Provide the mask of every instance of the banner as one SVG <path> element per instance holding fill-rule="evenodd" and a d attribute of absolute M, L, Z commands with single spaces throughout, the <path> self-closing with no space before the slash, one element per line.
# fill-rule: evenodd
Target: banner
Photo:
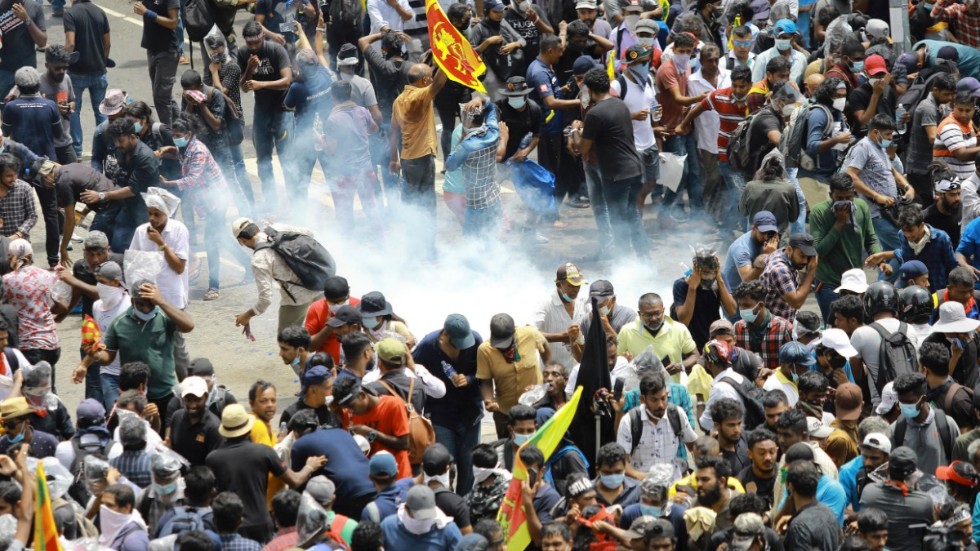
<path fill-rule="evenodd" d="M 453 26 L 439 4 L 437 0 L 426 0 L 426 14 L 430 43 L 433 57 L 440 69 L 453 81 L 486 94 L 486 90 L 478 77 L 486 72 L 486 66 L 467 39 Z"/>
<path fill-rule="evenodd" d="M 527 479 L 528 473 L 526 468 L 519 459 L 519 450 L 514 456 L 513 476 L 496 518 L 503 530 L 507 551 L 522 551 L 532 544 L 523 507 L 522 492 L 522 482 Z M 576 413 L 582 393 L 582 387 L 579 386 L 571 399 L 537 430 L 521 448 L 531 445 L 535 446 L 544 454 L 545 463 L 563 439 Z"/>
<path fill-rule="evenodd" d="M 38 460 L 37 467 L 37 489 L 35 499 L 34 526 L 34 551 L 62 551 L 58 532 L 56 526 L 43 463 Z"/>

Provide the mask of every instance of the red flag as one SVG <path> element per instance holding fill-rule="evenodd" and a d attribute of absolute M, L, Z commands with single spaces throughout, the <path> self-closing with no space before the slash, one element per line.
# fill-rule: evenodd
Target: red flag
<path fill-rule="evenodd" d="M 481 92 L 487 92 L 478 77 L 486 72 L 486 66 L 467 39 L 453 26 L 439 4 L 437 0 L 426 0 L 426 14 L 429 36 L 433 57 L 437 64 L 451 80 Z"/>

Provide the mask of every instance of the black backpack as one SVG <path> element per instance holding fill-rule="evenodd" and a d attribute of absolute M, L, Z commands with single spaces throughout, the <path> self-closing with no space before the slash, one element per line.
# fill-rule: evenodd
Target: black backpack
<path fill-rule="evenodd" d="M 638 446 L 642 436 L 642 421 L 640 407 L 643 406 L 638 406 L 629 411 L 631 432 L 631 449 L 629 453 L 632 455 Z M 678 440 L 680 446 L 684 446 L 683 435 L 683 429 L 679 412 L 676 406 L 668 404 L 666 415 L 671 427 L 673 433 Z"/>
<path fill-rule="evenodd" d="M 314 237 L 295 232 L 280 232 L 270 227 L 264 230 L 270 240 L 256 244 L 255 251 L 270 248 L 279 255 L 300 281 L 299 286 L 307 289 L 320 291 L 324 288 L 326 281 L 336 273 L 336 263 L 328 251 Z M 283 289 L 291 299 L 296 300 L 287 287 L 296 283 L 279 281 Z"/>
<path fill-rule="evenodd" d="M 363 18 L 363 9 L 360 0 L 330 0 L 328 11 L 330 26 L 339 25 L 344 28 L 355 29 L 359 29 Z"/>
<path fill-rule="evenodd" d="M 624 74 L 620 74 L 617 78 L 620 87 L 620 91 L 619 98 L 625 100 L 626 95 L 628 87 L 628 80 Z M 646 82 L 652 86 L 654 86 L 653 79 L 654 78 L 647 74 Z"/>
<path fill-rule="evenodd" d="M 212 0 L 187 0 L 185 5 L 182 10 L 184 27 L 189 37 L 192 42 L 201 42 L 211 30 L 214 25 L 216 20 L 213 11 Z"/>
<path fill-rule="evenodd" d="M 946 455 L 946 462 L 952 461 L 952 448 L 954 443 L 946 414 L 940 408 L 933 408 L 935 415 L 935 421 L 943 449 Z M 892 441 L 895 447 L 904 445 L 904 441 L 907 428 L 907 419 L 902 415 L 895 423 Z"/>
<path fill-rule="evenodd" d="M 735 390 L 740 397 L 745 409 L 745 417 L 743 423 L 744 427 L 757 427 L 765 423 L 765 418 L 764 401 L 765 391 L 759 387 L 751 380 L 743 376 L 743 383 L 736 382 L 733 378 L 727 377 L 720 379 L 719 382 L 725 382 Z"/>
<path fill-rule="evenodd" d="M 190 531 L 213 531 L 213 521 L 209 522 L 205 517 L 212 510 L 192 507 L 178 506 L 174 508 L 173 514 L 163 524 L 156 533 L 155 538 L 160 538 L 172 535 L 180 535 Z"/>
<path fill-rule="evenodd" d="M 879 363 L 877 379 L 873 381 L 880 396 L 885 385 L 893 381 L 899 375 L 907 373 L 916 373 L 918 369 L 915 347 L 907 335 L 907 325 L 903 321 L 896 332 L 890 333 L 880 324 L 876 322 L 869 325 L 881 335 L 881 342 L 879 350 Z"/>
<path fill-rule="evenodd" d="M 775 146 L 768 141 L 757 151 L 753 151 L 753 147 L 750 141 L 752 126 L 769 107 L 763 107 L 750 115 L 745 120 L 741 121 L 732 133 L 727 148 L 727 155 L 731 167 L 751 178 L 757 169 L 756 162 L 770 152 Z"/>
<path fill-rule="evenodd" d="M 69 496 L 73 498 L 77 503 L 87 503 L 91 495 L 85 484 L 84 475 L 84 459 L 91 455 L 108 462 L 108 455 L 111 448 L 114 444 L 113 440 L 108 440 L 105 445 L 96 444 L 88 445 L 82 445 L 79 438 L 72 438 L 70 442 L 75 455 L 70 467 L 70 472 L 74 478 L 68 492 Z"/>
<path fill-rule="evenodd" d="M 929 95 L 936 79 L 943 74 L 947 74 L 946 65 L 938 65 L 936 71 L 931 74 L 925 79 L 917 78 L 897 100 L 896 106 L 903 106 L 912 118 L 918 104 Z M 901 140 L 908 140 L 912 132 L 907 132 L 901 136 Z"/>

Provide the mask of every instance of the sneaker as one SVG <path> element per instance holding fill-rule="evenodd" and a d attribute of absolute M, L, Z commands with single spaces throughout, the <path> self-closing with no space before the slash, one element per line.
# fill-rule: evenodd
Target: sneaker
<path fill-rule="evenodd" d="M 567 201 L 567 206 L 574 208 L 589 208 L 590 204 L 588 200 L 580 197 L 576 197 Z"/>
<path fill-rule="evenodd" d="M 84 241 L 84 237 L 80 236 L 79 236 L 77 232 L 74 232 L 71 238 L 71 242 L 73 242 L 80 243 Z"/>

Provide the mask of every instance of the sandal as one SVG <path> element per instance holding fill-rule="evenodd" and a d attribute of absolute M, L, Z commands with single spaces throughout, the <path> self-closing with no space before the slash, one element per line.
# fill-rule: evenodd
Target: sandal
<path fill-rule="evenodd" d="M 218 290 L 213 288 L 207 290 L 203 297 L 203 301 L 211 301 L 216 300 L 220 298 L 220 294 Z"/>

